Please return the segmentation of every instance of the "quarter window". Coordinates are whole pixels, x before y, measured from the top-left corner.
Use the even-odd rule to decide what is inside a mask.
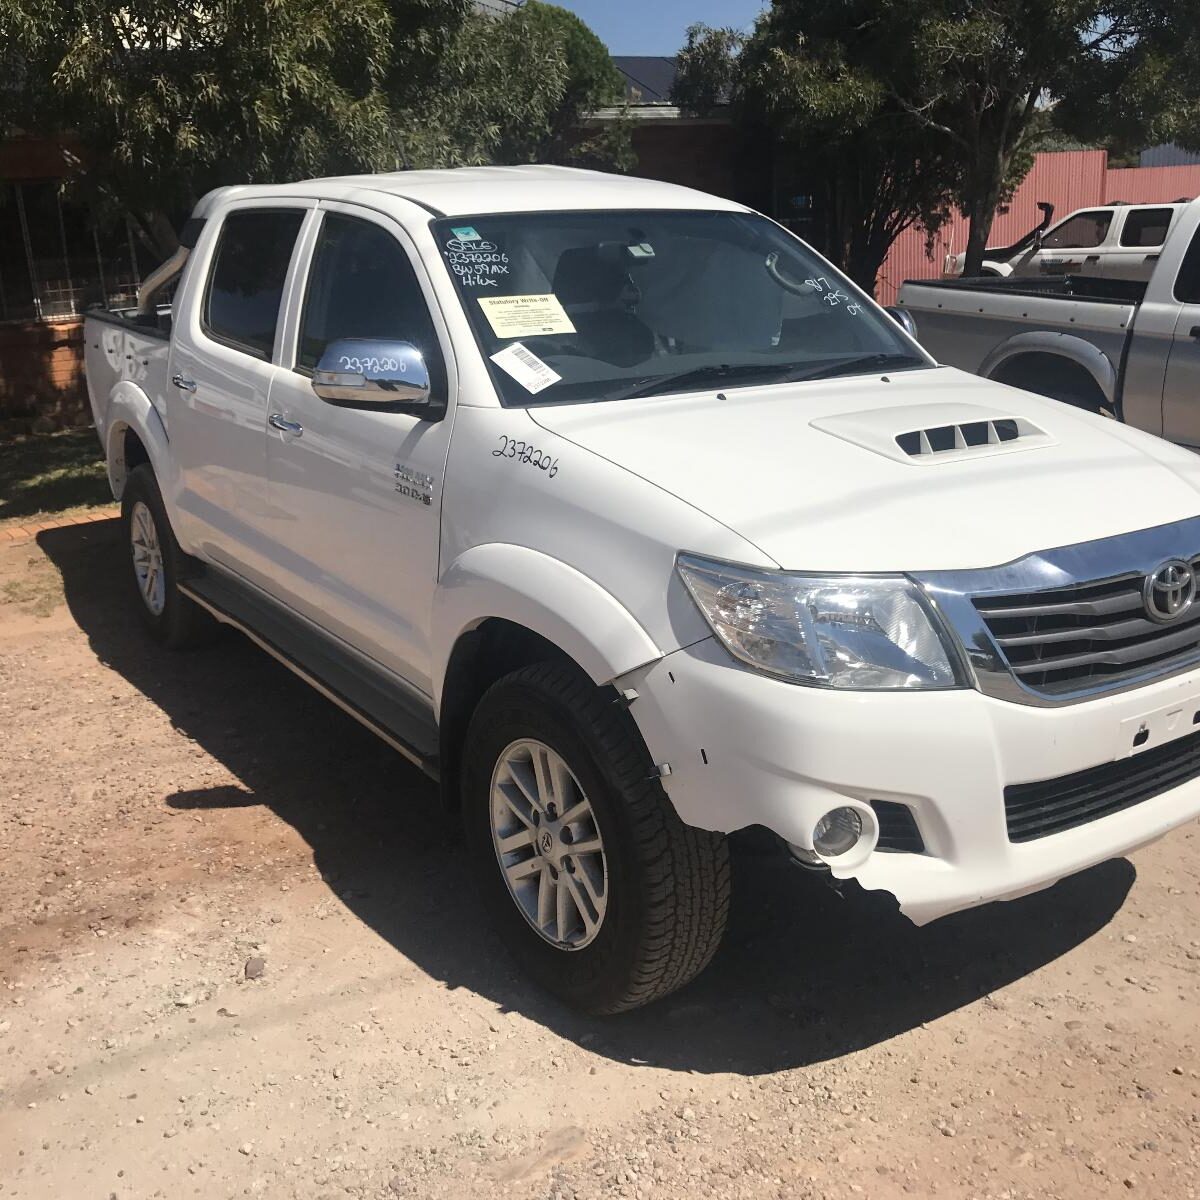
[[[1123,247],[1135,247],[1158,248],[1164,243],[1174,211],[1170,208],[1132,209],[1127,215],[1121,234],[1120,243]]]
[[[1174,294],[1176,300],[1182,303],[1200,303],[1200,231],[1196,232],[1186,253],[1175,281]]]
[[[382,339],[409,342],[421,351],[432,371],[440,360],[437,336],[421,288],[408,257],[396,238],[374,223],[330,212],[324,218],[309,277],[300,332],[298,367],[313,370],[326,347],[333,341],[346,338]]]
[[[248,210],[232,212],[225,218],[215,254],[204,305],[204,329],[212,338],[269,361],[272,353],[286,275],[291,255],[305,213],[301,210]]]
[[[1102,243],[1111,224],[1112,213],[1108,211],[1095,211],[1076,214],[1069,218],[1045,237],[1042,244],[1044,249],[1063,249],[1096,247]]]

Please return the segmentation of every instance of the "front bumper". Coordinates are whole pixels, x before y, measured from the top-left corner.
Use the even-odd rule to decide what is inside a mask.
[[[820,814],[846,802],[898,802],[911,808],[925,844],[924,854],[876,851],[858,866],[843,870],[831,859],[832,874],[892,893],[917,925],[991,900],[1017,898],[1101,861],[1123,855],[1200,815],[1200,778],[1072,829],[1016,845],[1008,839],[1003,792],[1007,785],[1053,779],[1137,753],[1197,731],[1193,721],[1200,708],[1200,669],[1115,695],[1057,708],[1038,708],[999,700],[972,690],[916,692],[847,692],[794,685],[753,672],[734,661],[713,638],[675,652],[619,682],[639,692],[631,710],[656,764],[671,764],[663,783],[679,815],[689,825],[726,832],[761,823],[792,844],[811,846],[812,828]],[[1135,749],[1134,738],[1143,727],[1149,732]]]

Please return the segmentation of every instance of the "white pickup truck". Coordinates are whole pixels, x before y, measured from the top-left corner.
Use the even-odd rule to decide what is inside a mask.
[[[1176,442],[1200,447],[1200,202],[1187,203],[1176,216],[1148,281],[1069,275],[1038,280],[1017,277],[904,282],[897,303],[924,347],[943,363],[1113,417]]]
[[[718,948],[730,899],[726,833],[764,825],[802,866],[892,894],[915,922],[1030,891],[1150,841],[1200,814],[1200,458],[1123,425],[938,365],[887,314],[801,241],[743,206],[670,185],[546,166],[404,173],[222,189],[198,205],[179,254],[147,283],[135,314],[92,313],[86,322],[88,387],[128,539],[131,592],[150,631],[171,647],[195,641],[213,619],[238,627],[440,781],[463,821],[487,902],[513,950],[541,983],[584,1010],[609,1013],[652,1001],[696,975]],[[176,277],[173,305],[156,308],[154,292]]]
[[[1145,281],[1150,278],[1162,248],[1187,201],[1181,200],[1168,203],[1133,205],[1118,203],[1077,210],[1051,226],[1052,204],[1038,203],[1043,212],[1043,223],[1010,246],[986,248],[980,274],[984,276],[1061,276],[1069,274]],[[943,272],[948,277],[961,277],[966,254],[948,255]]]

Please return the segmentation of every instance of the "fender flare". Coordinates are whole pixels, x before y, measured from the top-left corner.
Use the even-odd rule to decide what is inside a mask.
[[[166,428],[159,413],[143,390],[131,381],[120,381],[110,394],[104,443],[109,484],[115,498],[121,500],[128,473],[124,449],[124,434],[130,428],[144,445],[164,496],[168,493],[168,484],[174,473]]]
[[[533,630],[570,656],[596,684],[602,684],[663,657],[663,653],[631,614],[604,588],[571,566],[539,551],[509,543],[486,543],[468,549],[455,560],[441,578],[433,603],[431,640],[435,710],[440,711],[447,667],[458,639],[490,618],[501,618]]]
[[[1020,333],[995,346],[982,361],[977,371],[980,376],[991,379],[1003,364],[1024,354],[1035,353],[1049,354],[1064,359],[1083,369],[1094,381],[1110,407],[1114,405],[1116,392],[1116,369],[1104,353],[1092,343],[1079,336],[1046,330]]]

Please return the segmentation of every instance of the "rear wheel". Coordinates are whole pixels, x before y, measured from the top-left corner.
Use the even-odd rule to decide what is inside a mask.
[[[464,808],[467,830],[486,900],[510,949],[535,980],[575,1007],[594,1013],[613,1013],[647,1004],[686,984],[708,964],[717,948],[727,920],[730,871],[724,836],[684,826],[665,795],[630,716],[570,665],[550,663],[524,668],[500,680],[485,695],[472,718],[464,749]]]
[[[157,640],[172,648],[184,648],[202,643],[215,631],[216,623],[209,614],[180,592],[178,586],[187,561],[172,532],[153,471],[148,464],[142,464],[130,471],[122,497],[122,519],[130,558],[131,576],[138,609],[144,625]]]

